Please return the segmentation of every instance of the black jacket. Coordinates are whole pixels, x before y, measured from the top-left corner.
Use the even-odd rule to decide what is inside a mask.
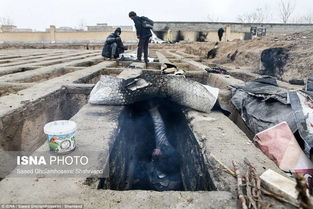
[[[107,38],[105,42],[107,44],[111,44],[117,41],[116,40],[116,39],[121,36],[117,35],[114,31],[114,33],[110,34]]]
[[[142,16],[143,17],[135,16],[133,20],[135,24],[136,32],[138,38],[144,38],[152,36],[151,29],[147,28],[144,28],[143,25],[143,21],[146,21],[153,25],[153,21],[146,17]]]
[[[112,43],[117,43],[117,54],[112,56],[117,56],[119,55],[119,53],[124,53],[124,47],[120,37],[115,31],[114,33],[110,34],[107,38],[104,45],[102,52],[102,56],[110,58],[112,55],[111,54],[112,49],[111,46]]]
[[[223,36],[224,31],[225,32],[223,28],[220,28],[218,31],[218,36]]]

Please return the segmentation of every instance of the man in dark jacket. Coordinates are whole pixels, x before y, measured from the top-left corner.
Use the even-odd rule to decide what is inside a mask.
[[[222,41],[223,33],[225,32],[223,28],[219,28],[218,31],[219,42],[220,41]]]
[[[151,30],[153,26],[153,21],[148,18],[143,16],[141,17],[137,16],[137,14],[133,11],[129,13],[129,17],[134,21],[136,30],[137,37],[139,40],[137,52],[137,61],[141,61],[142,53],[143,51],[144,53],[144,60],[147,64],[148,62],[148,48],[149,40],[152,35]]]
[[[105,42],[102,52],[102,56],[108,58],[115,59],[119,57],[119,54],[124,52],[127,48],[124,46],[120,37],[121,32],[121,28],[115,28],[117,29],[113,33],[108,36]]]

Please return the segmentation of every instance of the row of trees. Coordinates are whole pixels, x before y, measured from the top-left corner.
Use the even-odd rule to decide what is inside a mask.
[[[12,25],[13,23],[12,19],[8,17],[0,17],[0,25]]]
[[[302,23],[313,24],[313,11],[310,13],[305,14],[304,12],[301,16],[299,16],[291,18],[294,12],[296,7],[296,3],[295,1],[285,0],[280,0],[279,4],[278,5],[279,14],[279,18],[282,23]],[[244,23],[260,23],[269,22],[271,21],[269,11],[271,10],[267,7],[263,7],[265,8],[256,8],[254,11],[240,15],[237,17],[237,21]],[[214,21],[220,19],[218,18],[214,18],[210,16],[208,16],[209,21]]]
[[[238,16],[237,19],[239,22],[246,23],[262,23],[267,21],[268,19],[268,14],[264,8],[257,8],[256,10],[250,13],[243,14]]]
[[[311,13],[306,14],[302,14],[302,16],[294,17],[296,18],[291,18],[293,13],[294,13],[296,7],[296,3],[294,0],[293,2],[289,0],[280,0],[278,7],[279,9],[279,17],[282,23],[289,23],[287,22],[294,23],[305,23],[312,24],[313,22],[313,12]],[[268,14],[269,9],[267,8],[257,8],[255,11],[241,15],[237,17],[237,20],[244,23],[249,23],[247,22],[254,23],[259,23],[268,22],[269,20],[269,12]]]

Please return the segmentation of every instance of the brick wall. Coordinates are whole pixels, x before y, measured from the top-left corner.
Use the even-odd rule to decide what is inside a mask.
[[[261,27],[265,27],[268,33],[286,34],[291,33],[307,31],[313,31],[313,24],[262,24],[240,23],[226,23],[228,22],[222,23],[200,22],[155,22],[154,27],[154,31],[163,31],[169,29],[173,31],[215,31],[222,27],[230,26],[232,32],[239,32],[241,33],[250,32],[250,28],[253,26]]]

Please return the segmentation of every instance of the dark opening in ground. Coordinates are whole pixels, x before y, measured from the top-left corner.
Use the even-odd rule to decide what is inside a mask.
[[[184,40],[184,36],[182,32],[182,31],[179,30],[177,33],[175,42],[178,42]]]
[[[283,74],[284,74],[284,67],[286,64],[289,58],[289,49],[287,48],[277,47],[279,48],[273,48],[265,49],[261,54],[261,61],[265,69],[258,71],[259,74],[264,75],[268,75],[278,77],[276,78],[281,79]]]
[[[96,59],[92,61],[86,61],[73,65],[75,67],[89,67],[97,64],[103,61],[103,60],[101,57],[100,59]]]
[[[208,191],[215,190],[215,187],[209,175],[208,170],[196,139],[188,124],[180,106],[176,104],[163,100],[156,101],[146,101],[130,105],[124,108],[119,117],[119,126],[116,134],[114,143],[111,148],[110,153],[109,171],[110,175],[109,178],[100,180],[99,188],[118,190],[136,190],[134,189],[164,191],[168,190],[189,191]],[[162,133],[162,123],[164,128]]]

